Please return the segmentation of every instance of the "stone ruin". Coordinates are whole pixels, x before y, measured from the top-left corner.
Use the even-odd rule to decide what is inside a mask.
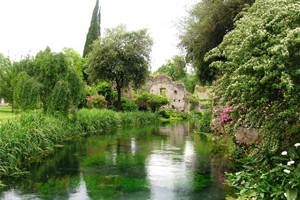
[[[198,102],[191,103],[189,99],[195,99],[192,94],[187,91],[184,84],[180,82],[176,82],[172,81],[170,77],[163,74],[155,76],[149,76],[144,86],[139,91],[145,90],[153,94],[160,95],[164,96],[168,98],[170,102],[170,104],[166,106],[163,106],[163,108],[171,108],[181,112],[188,112],[192,110],[197,111],[207,111],[207,107],[206,109],[203,104],[207,104],[210,100],[210,88],[205,86],[196,86],[194,95],[198,96]],[[133,99],[132,92],[133,94],[133,88],[130,86],[122,89],[122,97],[125,97],[129,99]]]
[[[154,77],[150,76],[147,81],[144,89],[149,92],[153,94],[165,96],[170,100],[170,104],[165,107],[170,108],[178,110],[176,111],[186,112],[190,111],[190,106],[189,96],[192,96],[192,94],[186,91],[186,89],[183,83],[177,83],[171,80],[171,78],[166,75],[161,74]]]

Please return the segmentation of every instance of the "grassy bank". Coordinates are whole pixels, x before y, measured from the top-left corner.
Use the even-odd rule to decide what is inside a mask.
[[[46,115],[39,111],[24,113],[12,120],[0,122],[0,177],[11,176],[19,176],[24,174],[29,163],[45,158],[49,153],[53,152],[55,147],[62,144],[67,140],[87,134],[99,134],[103,131],[118,127],[138,125],[155,122],[157,119],[156,115],[152,113],[143,113],[139,112],[133,113],[119,113],[109,110],[93,110],[83,109],[78,112],[77,118],[72,120],[62,117],[55,117],[48,115]]]
[[[78,122],[85,132],[90,133],[88,134],[96,133],[113,128],[119,127],[132,126],[136,126],[144,124],[150,124],[148,123],[158,122],[158,117],[154,113],[142,112],[117,112],[110,110],[87,109],[83,109],[78,112]]]
[[[0,121],[3,121],[11,119],[15,117],[15,115],[12,111],[12,110],[11,106],[0,106]]]

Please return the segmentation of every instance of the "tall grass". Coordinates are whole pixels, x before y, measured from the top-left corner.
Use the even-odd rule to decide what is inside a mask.
[[[26,173],[24,169],[25,169],[28,163],[36,161],[43,158],[48,154],[52,152],[56,145],[61,144],[65,141],[86,134],[91,134],[100,133],[105,130],[111,129],[116,127],[138,125],[154,122],[158,119],[154,113],[141,113],[137,112],[129,113],[118,113],[110,110],[84,109],[78,112],[77,121],[72,121],[65,117],[56,116],[56,117],[47,115],[40,111],[36,111],[20,114],[20,116],[10,121],[0,122],[0,177],[7,176],[18,176]]]
[[[10,106],[0,106],[0,121],[7,121],[5,120],[13,119],[15,117],[15,113],[12,112],[12,107]]]
[[[35,161],[44,157],[44,156],[52,151],[55,145],[61,143],[65,140],[76,136],[80,127],[73,126],[66,118],[56,118],[46,115],[36,110],[35,112],[25,113],[15,120],[0,123],[0,176],[14,176],[21,175],[26,164],[31,161]]]
[[[78,118],[79,123],[87,133],[97,133],[113,128],[121,127],[138,125],[147,124],[158,121],[158,118],[156,114],[145,112],[117,112],[110,110],[88,109],[81,109],[78,113],[77,119]]]

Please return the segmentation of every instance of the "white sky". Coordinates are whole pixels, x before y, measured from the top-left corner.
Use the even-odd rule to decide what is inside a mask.
[[[40,50],[44,50],[47,45],[54,51],[60,51],[65,47],[70,47],[82,54],[83,49],[93,10],[96,0],[0,0],[0,52],[14,60],[18,60],[23,56],[29,54],[34,55]],[[178,42],[177,34],[179,33],[175,25],[178,20],[186,15],[186,11],[189,6],[194,4],[197,0],[100,0],[102,17],[101,28],[103,33],[104,29],[114,27],[122,23],[126,25],[129,30],[135,30],[143,28],[147,28],[154,41],[154,45],[152,51],[152,70],[156,69],[163,64],[174,55],[180,53],[176,47]]]

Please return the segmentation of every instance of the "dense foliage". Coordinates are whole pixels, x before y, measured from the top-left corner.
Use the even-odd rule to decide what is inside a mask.
[[[121,100],[121,110],[127,112],[133,112],[138,111],[138,106],[134,101],[123,97]]]
[[[272,157],[272,165],[266,164],[266,162],[263,155],[261,155],[256,159],[247,159],[244,165],[244,170],[234,173],[229,173],[227,183],[234,188],[237,189],[238,199],[242,200],[251,198],[254,199],[281,199],[296,200],[299,198],[300,184],[300,143],[296,143],[290,146],[287,151],[284,151]]]
[[[86,102],[86,106],[89,108],[96,108],[100,109],[108,107],[107,106],[107,101],[106,101],[104,96],[102,95],[101,95],[98,94],[94,95],[87,97]]]
[[[34,58],[28,57],[16,62],[12,66],[1,71],[6,81],[4,86],[7,86],[6,90],[9,94],[8,101],[9,102],[15,105],[22,110],[42,108],[46,112],[54,112],[58,111],[67,114],[70,107],[77,106],[82,97],[83,87],[82,81],[76,71],[71,65],[72,59],[67,57],[65,53],[57,53],[51,52],[50,48],[47,47],[44,51],[40,51]],[[13,96],[10,96],[12,92]]]
[[[92,45],[96,39],[97,40],[99,38],[101,33],[100,26],[101,15],[99,7],[99,0],[97,0],[93,11],[92,18],[91,20],[89,29],[86,37],[86,41],[84,47],[83,53],[83,57],[86,58],[91,50],[92,50]]]
[[[136,101],[137,106],[138,104],[139,110],[146,110],[150,109],[153,113],[154,112],[159,108],[164,105],[166,105],[170,103],[168,99],[164,96],[154,94],[147,92],[143,91],[140,95],[137,96]]]
[[[12,80],[14,76],[14,72],[12,68],[12,65],[8,57],[7,59],[3,54],[0,53],[0,98],[6,99],[5,100],[6,102],[11,103],[13,102],[13,93],[12,84],[11,80]]]
[[[254,0],[203,0],[194,5],[189,11],[189,16],[182,22],[180,38],[181,41],[179,46],[185,50],[187,60],[195,70],[199,79],[202,84],[210,84],[216,77],[217,71],[214,67],[209,67],[210,62],[205,61],[204,57],[207,52],[221,43],[224,35],[234,28],[234,21],[239,13],[240,13],[247,3],[252,4]]]
[[[92,81],[102,80],[106,80],[114,83],[118,93],[117,101],[118,103],[117,109],[120,110],[121,98],[121,89],[127,86],[131,83],[135,86],[141,85],[144,81],[149,72],[150,56],[152,41],[145,29],[137,31],[127,31],[125,26],[122,25],[115,28],[107,30],[105,36],[100,39],[100,41],[95,42],[93,49],[89,55],[88,60],[88,73]]]
[[[22,71],[16,77],[13,84],[14,86],[14,91],[13,89],[14,94],[14,98],[15,102],[14,103],[20,108],[24,110],[35,109],[39,107],[40,98],[39,93],[40,95],[41,86],[37,81],[35,78],[29,76],[26,72]]]
[[[218,68],[223,75],[217,82],[215,89],[215,100],[224,104],[230,103],[237,112],[240,122],[244,124],[250,124],[256,127],[260,127],[272,122],[281,126],[294,124],[298,120],[299,116],[300,85],[299,78],[299,62],[300,58],[299,49],[300,22],[299,3],[291,0],[278,0],[274,1],[258,1],[250,8],[248,13],[240,20],[236,24],[236,29],[225,36],[223,42],[209,53],[208,59],[220,59],[212,63],[213,67]]]
[[[186,76],[187,72],[186,71],[186,64],[184,59],[183,56],[176,55],[171,59],[169,60],[155,71],[155,73],[160,74],[165,74],[169,76],[174,81],[183,80]]]
[[[197,83],[197,79],[194,73],[188,73],[187,70],[187,65],[185,60],[183,56],[176,55],[171,59],[169,60],[155,71],[154,74],[165,74],[169,76],[173,81],[179,81],[183,82],[188,92],[192,93],[194,92],[194,89]]]
[[[206,59],[214,61],[211,66],[218,69],[221,75],[214,89],[214,102],[233,109],[229,116],[223,116],[224,122],[229,120],[237,126],[249,126],[260,128],[261,141],[256,147],[248,148],[239,148],[239,158],[246,151],[243,162],[244,163],[239,172],[229,175],[229,184],[239,190],[239,199],[286,199],[296,199],[299,194],[299,154],[293,153],[290,147],[298,137],[289,133],[290,128],[298,127],[299,118],[300,86],[299,71],[300,55],[299,51],[300,45],[300,2],[292,0],[257,0],[253,5],[236,24],[236,28],[225,36],[222,43],[216,48],[209,52]],[[287,150],[289,157],[284,157],[287,153],[283,152],[281,157],[277,156],[282,150]]]
[[[64,47],[63,52],[66,56],[68,60],[70,67],[74,69],[78,75],[82,80],[86,80],[87,78],[87,76],[84,70],[86,69],[86,58],[83,57],[77,52],[71,48],[65,48]]]

